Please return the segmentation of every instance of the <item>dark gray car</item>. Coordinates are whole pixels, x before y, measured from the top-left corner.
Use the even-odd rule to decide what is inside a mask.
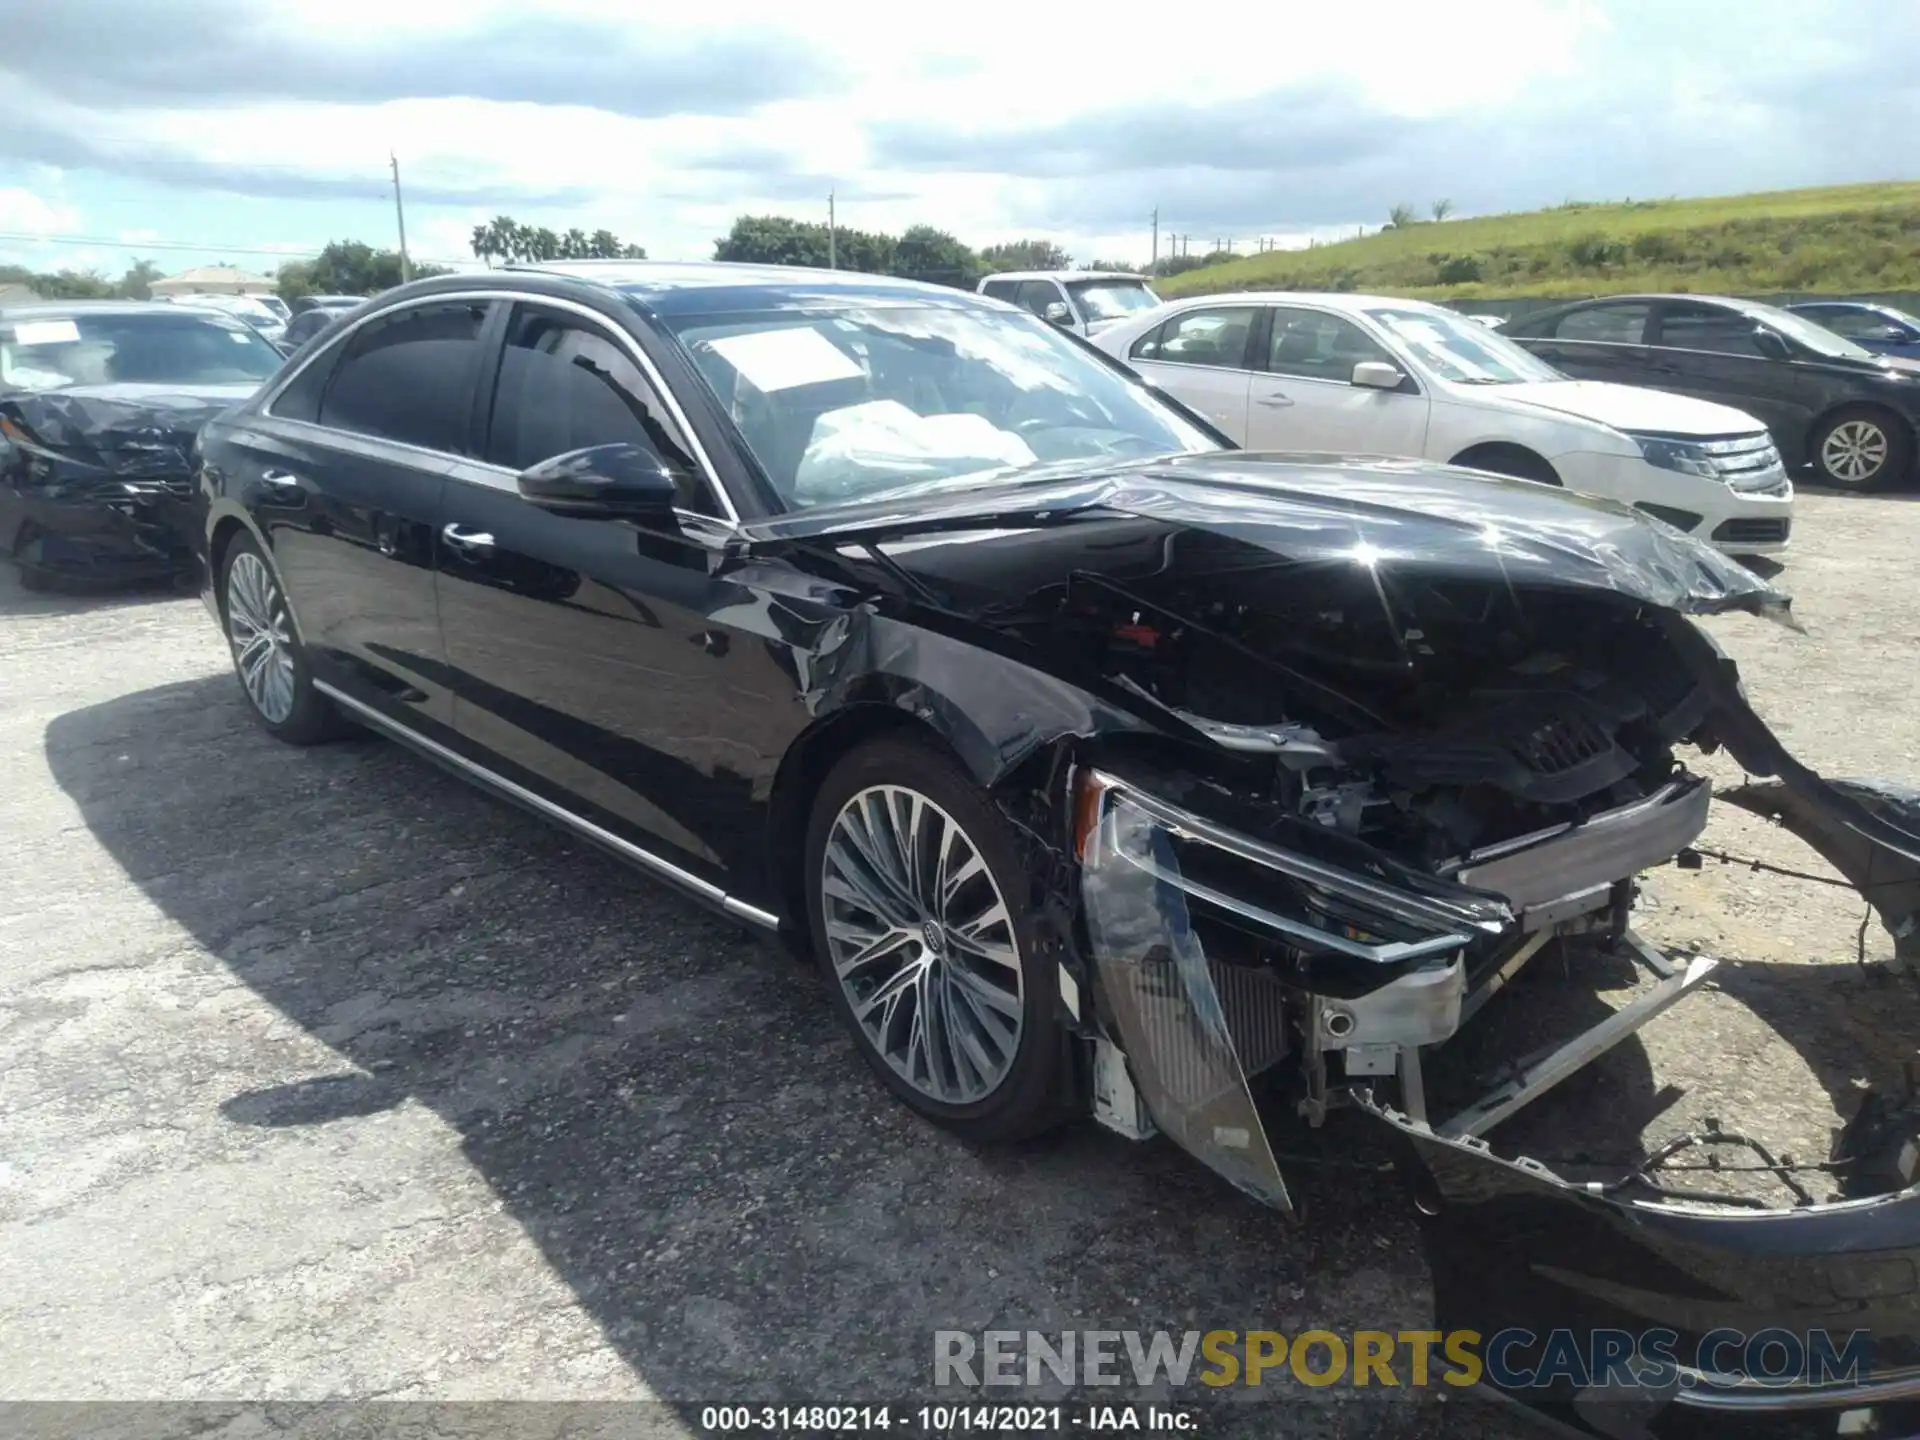
[[[1876,355],[1799,314],[1750,301],[1714,296],[1640,295],[1610,297],[1556,307],[1512,320],[1501,331],[1569,375],[1668,390],[1742,409],[1766,423],[1788,465],[1811,464],[1822,483],[1864,492],[1900,483],[1912,474],[1920,412],[1920,362]]]

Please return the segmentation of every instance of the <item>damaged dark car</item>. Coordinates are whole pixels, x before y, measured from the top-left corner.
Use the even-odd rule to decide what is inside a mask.
[[[1714,962],[1660,951],[1632,928],[1634,877],[1691,853],[1715,797],[1698,755],[1732,756],[1749,782],[1721,797],[1793,829],[1863,892],[1907,959],[1920,958],[1920,795],[1890,784],[1825,780],[1789,754],[1750,705],[1734,666],[1696,620],[1733,611],[1793,624],[1787,597],[1715,550],[1610,502],[1417,461],[1237,453],[1196,416],[1054,327],[981,297],[875,277],[747,267],[595,264],[434,279],[389,291],[204,433],[194,534],[247,706],[272,735],[306,745],[361,727],[384,733],[813,957],[865,1060],[903,1103],[975,1141],[1010,1141],[1086,1115],[1138,1139],[1160,1131],[1264,1205],[1291,1210],[1282,1132],[1339,1123],[1392,1151],[1427,1237],[1439,1323],[1450,1331],[1670,1335],[1615,1375],[1507,1388],[1529,1408],[1583,1434],[1908,1433],[1920,1384],[1920,1131],[1900,1098],[1873,1096],[1846,1142],[1864,1157],[1837,1197],[1760,1202],[1678,1185],[1658,1153],[1598,1178],[1501,1146],[1502,1127],[1706,982]],[[1444,1105],[1429,1076],[1535,957],[1581,944],[1626,957],[1649,975],[1637,999],[1512,1064],[1494,1087]],[[1716,1334],[1871,1335],[1871,1364],[1762,1382],[1710,1363]],[[1793,1173],[1737,1127],[1723,1138]]]
[[[77,302],[12,308],[0,313],[0,556],[11,557],[28,587],[99,588],[192,578],[194,561],[189,508],[194,441],[208,418],[248,397],[280,367],[282,355],[250,327],[219,313],[157,303]]]

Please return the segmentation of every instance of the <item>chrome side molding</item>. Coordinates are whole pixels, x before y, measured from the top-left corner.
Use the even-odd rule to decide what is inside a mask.
[[[717,886],[628,841],[601,826],[488,769],[317,678],[311,684],[328,699],[385,734],[450,765],[500,793],[577,832],[585,838],[736,917],[771,931],[779,929],[779,917],[732,895]]]

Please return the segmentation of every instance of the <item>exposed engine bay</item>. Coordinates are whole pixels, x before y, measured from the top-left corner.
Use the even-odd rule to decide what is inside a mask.
[[[1414,1125],[1445,1140],[1475,1143],[1704,985],[1717,962],[1665,954],[1632,929],[1636,875],[1691,855],[1708,819],[1713,787],[1682,764],[1675,749],[1718,750],[1713,687],[1659,617],[1590,598],[1438,584],[1387,603],[1369,593],[1282,613],[1190,583],[1174,602],[1106,577],[1074,575],[1051,622],[1118,687],[1177,718],[1225,760],[1200,772],[1131,756],[1082,777],[1089,922],[1098,951],[1136,950],[1106,973],[1117,1011],[1151,1039],[1152,1057],[1159,1103],[1128,1104],[1120,1059],[1103,1061],[1099,1103],[1112,1127],[1134,1134],[1168,1111],[1175,1137],[1269,1204],[1291,1204],[1264,1140],[1255,1093],[1283,1092],[1285,1109],[1314,1126],[1346,1102],[1387,1100]],[[1628,1005],[1510,1066],[1501,1084],[1430,1114],[1423,1067],[1536,957],[1577,947],[1638,966],[1647,983]],[[1763,1170],[1783,1174],[1762,1141],[1715,1127],[1624,1170],[1620,1190],[1740,1209],[1756,1203],[1663,1182],[1661,1167],[1682,1149],[1756,1147]],[[1176,1023],[1165,1003],[1168,967],[1209,991],[1218,1027]],[[1158,947],[1137,948],[1147,907],[1161,914]],[[1299,845],[1311,833],[1326,867],[1305,863]],[[1153,882],[1124,901],[1117,894],[1142,875]],[[1386,621],[1411,612],[1420,624],[1391,629]]]

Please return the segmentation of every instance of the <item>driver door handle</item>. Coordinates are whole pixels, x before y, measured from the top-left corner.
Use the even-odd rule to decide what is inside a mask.
[[[443,526],[442,537],[447,543],[467,553],[481,553],[493,551],[496,539],[488,532],[464,532],[456,522]]]
[[[1276,391],[1269,393],[1256,402],[1260,405],[1271,408],[1283,408],[1291,406],[1295,403],[1285,392]]]

